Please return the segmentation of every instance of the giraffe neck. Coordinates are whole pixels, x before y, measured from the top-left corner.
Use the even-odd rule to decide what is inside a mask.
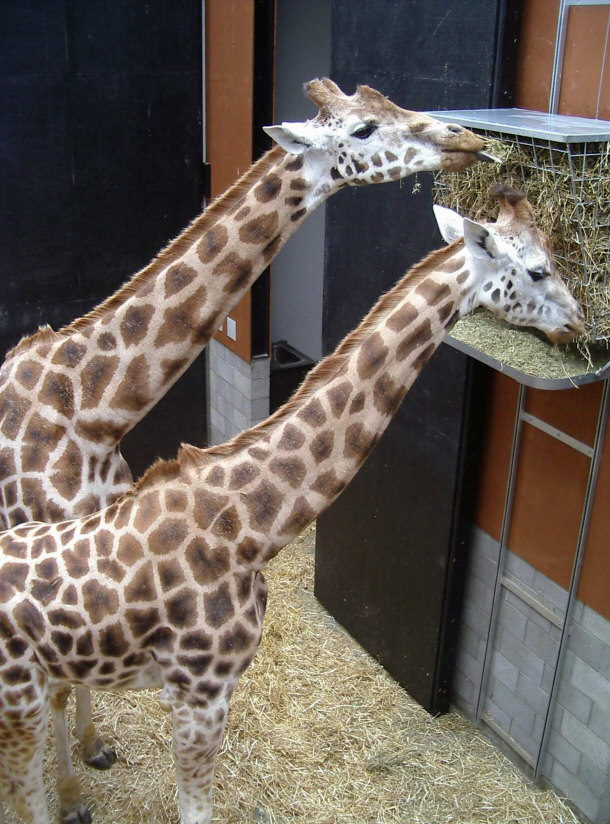
[[[90,416],[93,409],[101,440],[107,446],[109,431],[117,441],[144,416],[195,359],[226,316],[304,219],[332,191],[315,178],[316,168],[307,167],[301,156],[288,155],[277,146],[257,163],[150,264],[93,311],[64,328],[52,339],[50,352],[48,334],[31,336],[13,349],[13,356],[27,350],[27,355],[39,353],[40,368],[48,372],[68,371],[74,397],[81,396],[72,413],[73,418]],[[95,427],[87,426],[87,439],[95,440]]]
[[[324,359],[313,371],[293,399],[266,422],[240,435],[228,444],[199,453],[204,463],[199,472],[203,486],[220,492],[239,488],[239,505],[246,509],[240,521],[250,524],[265,546],[252,553],[252,567],[260,568],[333,501],[354,476],[389,423],[406,392],[459,316],[469,310],[473,279],[460,241],[452,246],[435,253],[409,273],[380,300],[358,328],[341,343],[335,353]]]

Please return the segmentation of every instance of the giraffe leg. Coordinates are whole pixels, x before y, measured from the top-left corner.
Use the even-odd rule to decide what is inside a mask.
[[[43,784],[43,755],[48,723],[48,698],[46,680],[40,673],[30,670],[28,674],[28,684],[22,679],[16,688],[3,687],[0,691],[0,799],[16,811],[27,824],[51,824]],[[0,671],[0,683],[4,679]]]
[[[223,736],[228,710],[229,698],[226,693],[222,699],[217,699],[207,707],[203,707],[181,701],[172,700],[173,747],[177,776],[180,817],[180,824],[208,824],[212,821],[213,801],[213,787],[215,760]]]
[[[91,695],[89,689],[82,687],[76,687],[76,734],[81,746],[83,760],[90,766],[100,770],[108,769],[116,762],[117,758],[115,751],[103,741],[96,731],[92,721],[91,704]]]
[[[50,703],[53,722],[58,763],[58,776],[57,787],[60,805],[58,816],[61,824],[90,824],[91,816],[83,800],[81,786],[78,778],[75,774],[70,753],[70,746],[66,720],[66,706],[72,689],[67,686],[53,692]]]

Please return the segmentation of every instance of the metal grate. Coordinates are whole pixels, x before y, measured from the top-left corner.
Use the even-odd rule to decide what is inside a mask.
[[[540,226],[550,238],[560,272],[585,309],[587,326],[586,341],[610,344],[610,176],[608,164],[610,149],[610,139],[582,139],[586,135],[567,133],[565,129],[548,129],[559,121],[563,126],[568,119],[559,115],[538,115],[544,119],[545,129],[525,129],[539,134],[518,133],[515,127],[506,132],[501,125],[478,127],[466,117],[458,120],[482,136],[491,152],[500,156],[504,164],[492,168],[491,164],[478,164],[463,174],[437,174],[435,182],[436,201],[477,219],[488,219],[490,208],[487,192],[491,183],[501,180],[523,190],[534,208]],[[568,118],[587,124],[610,127],[605,121],[589,121],[578,118]],[[495,115],[523,110],[490,110]],[[443,112],[444,119],[463,113]],[[530,113],[530,121],[536,113]]]

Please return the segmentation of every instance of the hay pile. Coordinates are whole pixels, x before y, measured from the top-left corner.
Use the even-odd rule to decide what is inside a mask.
[[[234,697],[226,736],[217,767],[214,823],[221,824],[420,824],[567,824],[579,821],[553,793],[534,787],[482,735],[456,713],[433,719],[408,697],[319,606],[313,596],[313,562],[314,528],[310,528],[269,566],[270,600],[263,643],[255,662],[245,674]],[[96,695],[94,701],[102,734],[116,746],[120,761],[106,774],[79,767],[96,824],[164,823],[177,821],[174,774],[171,760],[169,716],[159,709],[153,694]],[[47,774],[54,775],[53,755],[49,747]]]
[[[435,197],[437,202],[475,219],[489,219],[494,207],[487,194],[491,185],[500,180],[524,191],[535,210],[538,223],[551,240],[561,275],[585,309],[587,330],[583,342],[586,346],[610,340],[610,175],[608,169],[609,143],[564,144],[505,134],[497,135],[485,133],[486,149],[502,160],[502,166],[480,163],[461,173],[443,173],[436,176]]]
[[[576,386],[581,378],[604,368],[608,360],[608,351],[604,348],[595,347],[583,353],[575,346],[552,346],[542,334],[533,329],[517,327],[505,322],[487,310],[479,310],[460,320],[451,332],[452,338],[467,344],[495,359],[504,366],[508,366],[532,377],[548,380],[568,380]]]

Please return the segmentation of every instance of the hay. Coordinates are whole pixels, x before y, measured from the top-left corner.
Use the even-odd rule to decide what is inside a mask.
[[[242,679],[233,700],[227,732],[216,770],[215,824],[425,824],[567,824],[579,821],[553,792],[534,787],[478,730],[454,712],[433,720],[324,612],[313,596],[313,565],[314,527],[310,528],[269,565],[270,598],[263,643],[255,661]],[[160,710],[152,693],[118,696],[94,694],[94,706],[101,731],[116,747],[120,761],[106,774],[79,767],[96,824],[170,823],[178,820],[174,773],[171,758],[169,715]],[[47,776],[54,776],[52,747],[48,747]]]
[[[592,343],[608,343],[610,336],[610,178],[608,172],[609,143],[566,144],[521,136],[484,132],[487,151],[503,160],[501,166],[480,163],[461,173],[442,173],[436,176],[435,191],[436,201],[475,219],[488,219],[493,208],[487,193],[491,185],[501,180],[524,191],[534,209],[538,224],[550,238],[561,275],[584,308],[587,328],[582,343],[586,349]]]

